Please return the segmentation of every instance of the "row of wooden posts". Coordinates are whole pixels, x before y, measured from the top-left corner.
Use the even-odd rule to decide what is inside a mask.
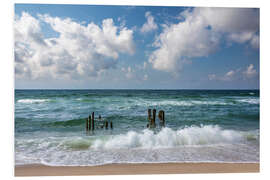
[[[155,128],[156,126],[156,109],[148,109],[148,121],[147,128]],[[95,119],[94,112],[92,112],[91,117],[89,114],[89,116],[86,120],[86,131],[93,131],[95,130]],[[106,119],[104,122],[99,114],[98,122],[100,122],[96,128],[99,128],[104,129],[102,128],[108,129],[109,127],[109,123]],[[165,112],[162,110],[160,110],[158,114],[159,121],[160,123],[160,127],[164,127],[165,125]],[[111,120],[110,123],[110,128],[113,129],[113,124]],[[100,124],[101,122],[101,126]]]
[[[147,125],[148,128],[155,128],[156,126],[156,109],[153,109],[153,113],[151,109],[148,109],[148,119],[149,123]],[[165,126],[165,112],[162,110],[160,110],[158,114],[159,122],[160,122],[160,126],[163,127]]]
[[[95,130],[95,119],[94,112],[92,112],[91,117],[89,114],[89,116],[86,120],[86,131],[91,131],[89,130],[93,131]],[[98,121],[99,123],[97,127],[96,128],[99,128],[104,129],[102,128],[108,129],[109,127],[109,122],[107,120],[103,121],[102,120],[101,116],[99,115]],[[110,124],[110,128],[113,129],[113,124],[111,120]]]

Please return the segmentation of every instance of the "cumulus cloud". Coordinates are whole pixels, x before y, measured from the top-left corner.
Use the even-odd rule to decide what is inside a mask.
[[[144,62],[143,65],[143,69],[146,69],[147,67],[147,62]]]
[[[145,72],[141,70],[143,70],[140,66],[136,66],[132,68],[131,66],[126,67],[128,68],[122,67],[121,70],[124,74],[126,79],[130,80],[134,79],[132,80],[143,81],[147,81],[148,79],[148,74],[142,74]]]
[[[218,76],[215,74],[209,74],[208,77],[209,80],[213,80],[226,81],[231,81],[235,80],[236,77],[239,71],[240,70],[231,70],[229,71],[222,76]]]
[[[62,19],[58,17],[52,17],[49,15],[40,15],[36,18],[27,13],[23,12],[21,16],[16,16],[14,24],[15,48],[15,69],[16,77],[25,77],[28,73],[28,77],[35,78],[52,76],[50,77],[91,76],[96,76],[101,72],[107,69],[114,68],[120,53],[133,54],[135,49],[133,39],[133,31],[123,26],[119,27],[115,25],[112,19],[103,19],[101,27],[93,23],[83,24],[76,22],[69,18]],[[41,28],[41,22],[50,26],[60,36],[52,38],[44,38]]]
[[[157,36],[153,44],[156,49],[149,55],[149,61],[152,65],[154,69],[175,73],[179,72],[187,59],[198,57],[204,57],[209,55],[219,49],[220,44],[223,39],[229,43],[247,43],[254,48],[259,48],[259,37],[258,33],[259,29],[259,13],[258,9],[230,8],[195,8],[193,9],[188,9],[181,13],[181,21],[176,24],[163,25],[163,30],[161,34]]]
[[[235,70],[231,70],[224,74],[225,75],[219,76],[215,74],[210,74],[208,75],[208,79],[212,81],[212,80],[225,81],[231,81],[239,79],[250,79],[256,77],[257,73],[258,74],[253,64],[250,64],[245,70],[241,70],[241,68]]]
[[[254,65],[252,64],[250,64],[243,73],[244,77],[247,78],[252,78],[256,76],[257,75],[257,71],[254,69]]]
[[[146,73],[143,77],[143,80],[146,81],[148,80],[148,75]]]
[[[227,72],[224,77],[223,80],[227,81],[231,81],[235,75],[235,71],[234,70],[230,70],[232,71]]]
[[[134,70],[132,70],[130,66],[129,66],[126,71],[126,78],[131,79],[133,78],[135,74],[134,75]]]
[[[158,27],[156,23],[154,22],[154,18],[149,11],[145,13],[145,16],[147,20],[147,22],[143,24],[142,28],[140,30],[141,33],[145,33],[153,31],[157,29]]]
[[[216,74],[209,74],[208,77],[209,80],[216,80],[217,78]]]

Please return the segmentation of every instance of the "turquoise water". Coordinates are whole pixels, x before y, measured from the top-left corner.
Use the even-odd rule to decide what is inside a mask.
[[[259,91],[253,90],[15,90],[15,164],[31,164],[40,163],[48,165],[95,165],[111,163],[162,162],[259,162]],[[161,129],[158,125],[154,131],[146,128],[147,122],[147,108],[165,110],[166,127]],[[103,120],[113,121],[113,129],[106,130],[98,128],[92,133],[85,133],[85,120],[94,110],[96,119],[101,115]],[[159,122],[157,118],[157,126]]]

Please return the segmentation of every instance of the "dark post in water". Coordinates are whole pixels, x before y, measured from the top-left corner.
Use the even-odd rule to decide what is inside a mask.
[[[110,128],[113,129],[113,124],[111,120],[110,124]]]
[[[160,110],[158,115],[160,122],[160,126],[163,127],[165,126],[165,114],[163,110]]]
[[[153,109],[153,117],[151,122],[151,126],[154,128],[155,127],[155,123],[156,113],[156,109]]]
[[[92,124],[91,122],[92,126],[91,124],[92,128],[92,132],[94,129],[94,112],[92,112],[92,116],[91,120]]]
[[[87,119],[86,117],[86,131],[90,130],[87,128],[89,128],[88,124],[89,120],[89,116]]]
[[[105,129],[108,129],[108,121],[105,121]]]
[[[148,109],[148,122],[147,127],[150,127],[151,123],[151,109]]]

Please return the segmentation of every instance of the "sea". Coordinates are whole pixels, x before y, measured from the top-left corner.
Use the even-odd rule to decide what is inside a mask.
[[[154,163],[177,162],[226,162],[230,163],[241,162],[259,162],[260,158],[260,107],[259,90],[118,90],[114,89],[98,90],[20,90],[16,89],[14,98],[15,114],[14,144],[15,148],[15,165],[36,164],[42,164],[52,166],[92,166],[116,163]],[[148,109],[157,109],[156,128],[148,129]],[[95,131],[86,131],[86,120],[93,111],[95,115]],[[158,115],[159,110],[165,111],[165,127],[160,126]],[[102,128],[105,121],[113,124],[113,128]]]

